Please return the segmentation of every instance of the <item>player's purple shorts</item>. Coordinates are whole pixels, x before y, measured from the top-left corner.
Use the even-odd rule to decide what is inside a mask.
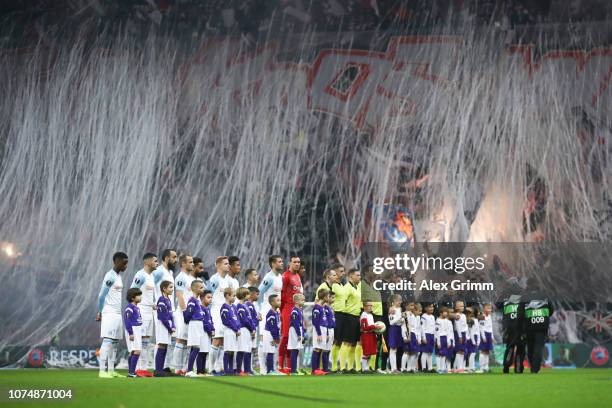
[[[482,351],[489,351],[493,350],[492,333],[488,332],[485,332],[485,340],[481,341],[479,349]]]
[[[466,334],[462,332],[460,336],[459,333],[455,331],[454,333],[454,337],[455,343],[454,351],[457,352],[462,351],[460,352],[465,352],[466,338]],[[460,337],[462,338],[462,342],[460,345],[459,338]]]
[[[444,357],[450,357],[452,353],[449,353],[450,348],[446,336],[441,336],[440,339],[440,346],[438,349],[436,346],[436,355]]]
[[[467,339],[465,347],[465,354],[466,356],[475,352],[476,350],[476,348],[472,340],[471,339]]]
[[[435,347],[435,343],[434,334],[426,333],[425,336],[426,344],[422,344],[420,347],[420,351],[426,353],[434,353]]]
[[[420,352],[420,347],[417,340],[416,335],[415,333],[410,333],[410,337],[408,342],[404,343],[404,344],[403,348],[405,352],[412,353],[416,353]]]
[[[388,333],[388,346],[390,349],[394,349],[401,348],[403,344],[403,341],[401,333],[401,326],[394,325],[390,325]]]

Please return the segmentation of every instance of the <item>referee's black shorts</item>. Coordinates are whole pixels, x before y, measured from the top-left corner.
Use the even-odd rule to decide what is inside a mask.
[[[336,321],[334,322],[336,323],[334,331],[334,342],[336,343],[340,343],[343,341],[344,337],[343,335],[346,323],[346,314],[343,312],[335,312],[334,315]]]
[[[345,325],[343,331],[343,342],[351,343],[352,344],[356,343],[360,341],[360,317],[350,314],[346,314]]]

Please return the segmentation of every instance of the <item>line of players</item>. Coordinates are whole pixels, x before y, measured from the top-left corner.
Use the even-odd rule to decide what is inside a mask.
[[[219,257],[216,261],[217,273],[209,280],[206,291],[203,282],[196,278],[203,268],[200,260],[184,253],[178,260],[181,270],[175,280],[171,272],[177,260],[176,251],[166,250],[162,255],[162,264],[158,266],[155,254],[144,254],[144,268],[136,274],[128,295],[129,304],[124,313],[126,341],[130,352],[129,365],[131,375],[150,376],[146,354],[152,348],[149,340],[155,327],[157,350],[155,358],[156,376],[173,375],[169,367],[174,366],[177,374],[194,375],[192,369],[195,362],[200,374],[204,373],[207,358],[213,373],[251,373],[252,352],[259,352],[259,362],[267,361],[259,372],[278,373],[297,372],[297,355],[304,338],[301,308],[304,302],[299,274],[300,265],[299,258],[291,257],[292,268],[299,279],[293,282],[281,275],[283,265],[281,256],[270,256],[271,269],[259,287],[239,288],[235,277],[240,266],[228,275],[237,258]],[[489,352],[492,348],[491,306],[485,305],[482,319],[470,309],[463,315],[463,302],[457,302],[454,312],[441,308],[439,317],[433,321],[433,305],[427,305],[421,317],[420,304],[409,303],[402,314],[400,296],[394,296],[389,315],[390,372],[397,373],[398,351],[401,356],[401,371],[416,371],[419,352],[422,370],[432,370],[432,352],[437,351],[438,372],[473,370],[475,353],[480,350],[480,367],[486,372]],[[317,302],[313,310],[313,356],[311,366],[314,375],[328,372],[329,353],[334,347],[335,309],[355,310],[362,315],[355,321],[342,312],[336,313],[339,320],[344,321],[344,335],[339,338],[344,346],[348,327],[357,324],[357,342],[361,349],[361,369],[367,372],[378,350],[371,302],[360,302],[360,278],[358,270],[350,270],[347,284],[328,283],[329,273],[317,293]],[[113,258],[114,268],[106,274],[100,294],[100,312],[102,343],[100,351],[100,377],[118,376],[113,369],[117,342],[122,337],[121,294],[122,285],[119,273],[127,268],[127,254],[117,252]],[[332,288],[341,292],[349,283],[353,289],[353,302],[348,295],[339,303]],[[285,299],[285,309],[279,295],[287,286],[290,290],[290,301]],[[332,370],[341,371],[333,366],[349,367],[332,354]],[[270,359],[279,354],[278,370],[273,368]],[[286,335],[281,324],[280,334],[273,328],[283,320],[286,324]],[[259,302],[260,290],[268,295]],[[174,286],[179,307],[174,306]],[[135,369],[139,360],[143,363],[140,370]],[[455,362],[452,371],[449,365],[450,359]],[[286,352],[281,349],[285,338]],[[295,324],[298,314],[301,324]],[[237,295],[238,305],[233,304]],[[140,359],[142,350],[145,358]],[[172,353],[168,352],[174,343]]]
[[[391,373],[424,371],[433,372],[433,355],[437,355],[436,372],[479,372],[489,371],[489,356],[493,346],[491,304],[485,304],[481,314],[477,308],[465,308],[463,302],[457,301],[454,308],[439,307],[434,317],[434,303],[406,303],[402,309],[402,297],[393,294],[389,300],[388,321],[383,314],[383,303],[379,301],[370,302],[366,300],[380,298],[380,294],[368,284],[368,268],[364,268],[366,281],[362,281],[360,270],[350,269],[346,274],[342,265],[335,265],[324,272],[324,281],[318,288],[332,290],[336,297],[332,305],[336,320],[335,339],[331,354],[331,371],[335,373],[351,373],[368,372]],[[389,325],[386,336],[375,335],[384,329],[385,322]],[[476,370],[476,357],[479,353],[480,370]],[[366,301],[361,300],[364,292]],[[386,352],[387,342],[390,350]]]
[[[268,360],[268,356],[263,342],[268,324],[266,317],[273,306],[270,300],[280,298],[280,332],[275,353],[278,357],[280,371],[288,372],[293,354],[288,346],[292,339],[290,331],[295,296],[303,292],[300,275],[305,271],[299,257],[291,256],[289,269],[283,273],[284,267],[282,257],[274,255],[269,258],[270,270],[259,287],[254,286],[258,280],[256,273],[247,274],[247,294],[240,287],[236,277],[241,271],[238,257],[218,257],[215,262],[216,273],[204,284],[198,277],[203,271],[203,261],[186,254],[177,257],[176,251],[169,249],[163,251],[160,265],[155,254],[148,253],[143,256],[143,268],[136,273],[128,294],[128,307],[122,312],[121,306],[123,285],[120,274],[127,269],[128,255],[122,252],[115,253],[113,257],[113,268],[105,275],[99,295],[97,320],[101,320],[100,376],[108,378],[121,376],[114,371],[117,346],[124,333],[130,354],[128,365],[137,364],[130,373],[139,376],[152,376],[146,369],[152,359],[153,349],[157,349],[155,356],[156,376],[185,375],[190,361],[195,358],[196,363],[205,364],[199,355],[195,355],[189,336],[196,336],[190,320],[207,322],[208,326],[198,335],[211,341],[210,347],[200,347],[207,355],[208,365],[213,373],[228,372],[227,364],[250,363],[252,352],[258,352],[260,361]],[[231,296],[248,297],[251,305],[248,315],[257,317],[258,323],[248,336],[240,336],[240,332],[246,330],[246,323],[237,330],[233,330],[242,318],[243,323],[247,321],[240,308],[226,307],[229,288],[232,292]],[[204,292],[194,296],[193,282],[201,282]],[[174,278],[173,271],[178,262],[181,271]],[[156,344],[150,343],[155,333]],[[237,353],[246,353],[248,348],[248,358]],[[239,346],[246,351],[233,350]],[[265,295],[258,299],[259,292]],[[253,332],[259,333],[255,339]]]
[[[434,317],[434,303],[425,303],[424,308],[421,303],[406,302],[402,312],[402,299],[400,295],[392,295],[390,304],[388,338],[390,373],[404,372],[413,373],[419,371],[418,359],[420,354],[420,371],[442,373],[489,372],[489,354],[493,350],[492,309],[491,304],[484,304],[482,314],[477,307],[465,308],[463,301],[455,301],[454,308],[440,307],[438,311],[438,318]],[[436,369],[434,370],[432,362],[434,351],[436,355]],[[478,353],[480,368],[476,369],[476,357]],[[401,364],[398,368],[398,359]]]

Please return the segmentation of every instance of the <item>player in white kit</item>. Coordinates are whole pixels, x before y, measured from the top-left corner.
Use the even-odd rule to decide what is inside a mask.
[[[269,264],[271,269],[264,277],[259,287],[259,295],[260,313],[262,317],[266,317],[271,307],[269,301],[269,297],[272,295],[276,295],[280,297],[282,289],[282,275],[284,268],[283,258],[279,255],[273,255],[269,257]],[[260,363],[260,373],[262,374],[266,374],[265,364],[261,364],[265,360],[267,352],[261,347],[262,339],[265,329],[266,322],[263,318],[259,324],[259,331],[260,335],[259,342],[260,346],[258,349],[258,359]],[[275,356],[274,361],[278,360]]]
[[[455,344],[455,349],[454,368],[455,372],[463,373],[465,370],[465,353],[468,336],[468,327],[466,317],[464,313],[465,307],[464,302],[459,300],[455,302],[455,318],[453,321]]]
[[[171,249],[165,249],[162,253],[162,262],[159,266],[153,273],[155,284],[155,298],[159,299],[162,295],[160,287],[161,282],[165,281],[169,281],[175,286],[173,271],[177,262],[177,254],[175,250]],[[171,372],[170,367],[172,360],[174,347],[173,343],[167,345],[167,352],[164,365],[164,371]],[[169,297],[172,308],[172,313],[176,310],[175,303],[174,293]],[[171,339],[175,339],[176,332],[175,331]],[[159,324],[157,317],[155,320],[155,324]]]
[[[126,377],[115,372],[114,367],[116,357],[118,341],[123,338],[122,309],[122,293],[123,285],[120,273],[127,269],[128,261],[128,255],[122,252],[116,252],[113,256],[113,268],[105,274],[102,284],[98,299],[98,312],[96,318],[97,321],[101,321],[101,331],[102,343],[100,348],[99,367],[100,365],[99,378]]]
[[[139,307],[142,318],[142,350],[136,372],[137,375],[146,376],[153,376],[147,371],[152,360],[154,349],[154,343],[150,343],[154,333],[154,325],[155,317],[154,312],[157,299],[155,297],[155,281],[152,273],[158,266],[157,256],[152,253],[146,253],[143,257],[143,269],[139,270],[134,277],[130,288],[139,288],[142,292],[142,299]]]
[[[258,287],[259,285],[259,276],[258,272],[254,269],[250,268],[245,271],[245,282],[241,286],[247,288],[251,287]]]
[[[188,354],[186,351],[188,336],[188,324],[185,323],[183,313],[186,309],[188,301],[193,295],[191,288],[191,283],[195,280],[193,256],[187,254],[181,254],[179,261],[180,271],[175,280],[176,308],[173,314],[177,330],[175,348],[173,354],[173,364],[176,374],[183,375],[186,373]]]
[[[211,313],[215,330],[212,342],[212,351],[209,355],[210,363],[207,365],[212,368],[213,374],[221,373],[223,366],[223,347],[224,327],[221,320],[221,306],[225,303],[224,290],[230,286],[229,274],[229,261],[227,256],[216,257],[215,263],[216,273],[210,279],[208,283],[208,290],[212,291],[213,297],[211,307]]]
[[[480,367],[479,371],[486,372],[490,372],[489,365],[491,356],[491,352],[493,349],[493,330],[491,314],[492,310],[491,304],[486,303],[483,307],[483,313],[480,321],[479,319],[480,334],[481,338],[479,347],[480,351],[479,360]]]
[[[421,366],[423,371],[436,372],[433,368],[433,354],[435,350],[435,318],[433,315],[434,305],[431,303],[427,303],[424,308],[424,312],[421,316]]]

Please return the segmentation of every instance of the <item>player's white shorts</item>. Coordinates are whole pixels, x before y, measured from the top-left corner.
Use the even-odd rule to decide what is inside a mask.
[[[188,326],[189,325],[185,324],[183,313],[179,310],[173,311],[173,318],[175,323],[176,329],[176,339],[187,340],[188,330]]]
[[[333,328],[329,328],[327,329],[326,344],[323,350],[329,351],[331,350],[333,345],[334,339],[334,330]]]
[[[315,331],[313,327],[312,334],[312,346],[315,350],[316,349],[326,350],[327,344],[328,344],[326,332],[327,331],[325,327],[321,327],[321,341],[318,340],[316,330]]]
[[[101,316],[101,333],[100,337],[114,339],[119,340],[123,338],[123,331],[124,331],[122,319],[122,315],[114,313],[103,313]]]
[[[266,316],[271,308],[272,307],[268,304],[265,303],[261,305],[260,313],[263,319],[259,321],[259,332],[260,334],[265,332]]]
[[[289,327],[289,334],[288,338],[287,349],[292,350],[298,349],[302,349],[303,345],[301,339],[300,340],[296,331],[293,327]]]
[[[163,325],[163,323],[156,319],[155,322],[155,340],[156,344],[164,344],[168,345],[172,343],[171,335],[167,328]]]
[[[250,353],[252,350],[253,344],[252,342],[251,333],[248,329],[244,327],[240,329],[240,335],[237,339],[237,351]]]
[[[137,351],[142,351],[142,326],[132,326],[134,340],[131,341],[129,338],[129,334],[126,329],[125,332],[124,330],[128,352]]]
[[[211,309],[211,313],[214,327],[215,329],[214,334],[214,338],[224,338],[224,326],[222,322],[220,312],[220,308],[215,308],[217,309]]]
[[[277,351],[278,345],[276,345],[272,344],[273,338],[270,332],[264,330],[263,332],[262,341],[260,345],[263,353],[274,353]]]
[[[228,328],[225,328],[223,336],[223,350],[225,351],[234,352],[238,351],[237,337],[238,337],[234,331]]]
[[[188,328],[188,334],[187,345],[190,347],[199,347],[200,352],[209,352],[211,342],[207,332],[205,332],[201,321],[191,320],[187,326]]]
[[[154,323],[155,318],[153,314],[149,315],[142,314],[142,336],[145,337],[151,337],[153,336],[155,332]]]

